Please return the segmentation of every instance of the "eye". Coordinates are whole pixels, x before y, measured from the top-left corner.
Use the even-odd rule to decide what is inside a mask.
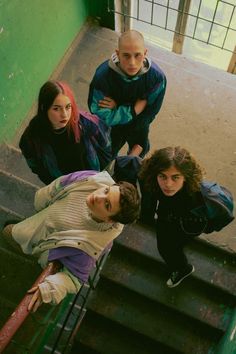
[[[110,209],[110,205],[109,201],[105,201],[105,206],[106,210],[109,210]]]
[[[72,104],[69,104],[66,106],[66,110],[70,110],[72,108],[71,105]]]
[[[141,59],[142,55],[141,53],[137,53],[135,56],[136,59]]]
[[[59,107],[53,107],[54,112],[55,111],[59,111]]]
[[[158,177],[163,180],[166,178],[165,175],[161,174],[159,174]]]
[[[175,181],[176,181],[181,177],[179,176],[174,176],[171,178]]]

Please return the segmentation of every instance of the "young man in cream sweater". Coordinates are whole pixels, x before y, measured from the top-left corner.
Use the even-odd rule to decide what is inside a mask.
[[[87,171],[80,171],[58,178],[49,185],[38,190],[35,196],[35,204],[36,214],[16,224],[10,224],[5,227],[2,234],[8,241],[14,244],[26,254],[38,256],[38,261],[44,268],[48,262],[58,260],[63,267],[58,273],[49,276],[38,286],[29,290],[33,295],[28,309],[35,312],[42,302],[46,303],[57,304],[69,293],[74,293],[78,292],[82,284],[87,281],[89,275],[97,260],[103,252],[122,231],[124,224],[131,223],[137,219],[139,214],[139,197],[136,189],[133,185],[126,182],[119,182],[117,185],[107,172]]]

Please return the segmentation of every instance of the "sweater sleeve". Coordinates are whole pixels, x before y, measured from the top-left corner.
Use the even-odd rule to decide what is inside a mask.
[[[40,292],[44,303],[49,303],[55,305],[59,304],[66,296],[68,293],[74,294],[78,292],[81,288],[81,284],[77,278],[73,275],[66,269],[64,267],[63,271],[47,277],[45,279],[39,286]]]
[[[90,170],[88,171],[81,171],[70,173],[70,174],[59,177],[52,182],[48,185],[38,190],[35,195],[34,205],[36,211],[39,211],[47,207],[56,195],[58,193],[63,190],[63,188],[75,182],[83,179],[98,173],[97,171]]]

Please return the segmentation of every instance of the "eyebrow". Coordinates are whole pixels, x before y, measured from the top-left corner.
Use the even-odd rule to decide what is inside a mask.
[[[109,204],[108,211],[112,211],[112,205],[110,199],[107,200],[107,201]],[[110,186],[106,188],[108,188],[107,196],[110,192]]]
[[[181,173],[178,173],[176,174],[169,176],[171,177],[181,176]],[[160,171],[159,175],[167,176],[165,173],[161,172]]]
[[[63,107],[63,105],[53,104],[52,107]],[[69,105],[71,105],[70,101],[69,103],[66,104],[65,107]]]

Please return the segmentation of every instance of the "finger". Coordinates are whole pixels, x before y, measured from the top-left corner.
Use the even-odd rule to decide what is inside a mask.
[[[36,294],[34,294],[29,304],[27,309],[29,310],[27,311],[31,311],[34,307],[34,306],[37,301],[38,297],[37,298]]]
[[[34,311],[35,313],[41,304],[42,303],[40,299],[37,299],[37,300],[34,305],[32,309],[33,313]]]
[[[103,103],[99,103],[99,107],[108,108],[109,108],[109,104],[104,102]]]
[[[29,293],[29,294],[35,292],[38,288],[38,286],[34,286],[36,287],[33,287],[26,292]]]

